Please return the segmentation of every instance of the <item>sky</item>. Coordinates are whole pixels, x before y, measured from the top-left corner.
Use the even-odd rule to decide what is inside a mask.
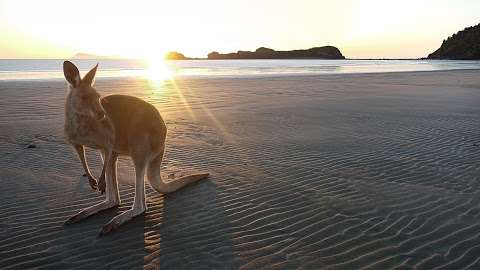
[[[168,51],[179,51],[190,57],[205,57],[211,50],[225,53],[240,50],[253,50],[262,46],[280,50],[302,49],[327,45],[337,46],[347,58],[415,58],[424,57],[439,47],[444,39],[462,29],[480,23],[480,0],[411,0],[393,1],[383,0],[227,0],[191,0],[124,1],[96,0],[70,1],[64,0],[0,0],[0,58],[67,58],[79,52],[101,55],[113,55],[131,58],[142,58],[157,57]]]

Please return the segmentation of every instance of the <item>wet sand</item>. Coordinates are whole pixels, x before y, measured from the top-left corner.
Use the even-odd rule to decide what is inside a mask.
[[[63,227],[63,222],[81,209],[101,201],[103,196],[90,190],[79,161],[63,138],[63,110],[66,85],[63,80],[0,81],[0,269],[40,269],[239,269],[480,269],[480,71],[451,71],[251,78],[182,79],[162,85],[134,78],[109,79],[100,77],[95,85],[101,94],[117,93],[134,95],[153,103],[161,112],[169,128],[166,157],[162,166],[165,173],[190,169],[209,170],[211,177],[170,195],[157,194],[148,186],[147,212],[110,235],[98,239],[99,228],[116,214],[129,208],[133,201],[133,167],[128,159],[123,158],[119,164],[122,204],[118,209],[104,212],[77,224]],[[97,176],[100,169],[98,154],[89,150],[89,161]]]

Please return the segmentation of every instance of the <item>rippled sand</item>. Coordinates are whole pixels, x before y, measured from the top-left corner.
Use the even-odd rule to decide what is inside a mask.
[[[97,88],[102,94],[121,93],[135,95],[155,104],[168,124],[168,148],[163,166],[165,173],[190,169],[205,169],[211,172],[210,178],[165,197],[148,188],[146,216],[138,218],[107,237],[96,238],[101,226],[117,213],[128,209],[133,201],[132,164],[125,158],[120,163],[121,194],[123,203],[118,210],[107,211],[78,224],[63,228],[63,221],[79,210],[102,200],[102,196],[90,190],[77,157],[63,139],[63,109],[66,84],[61,80],[19,81],[0,81],[0,269],[50,268],[175,269],[292,269],[445,269],[480,269],[480,71],[443,71],[431,72],[224,79],[183,79],[164,85],[133,79],[97,79]],[[99,158],[91,150],[89,159],[97,175],[100,169]]]

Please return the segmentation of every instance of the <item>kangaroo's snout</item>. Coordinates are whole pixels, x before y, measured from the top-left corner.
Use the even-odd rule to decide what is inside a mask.
[[[101,119],[105,118],[105,113],[102,109],[101,111],[97,111],[95,114],[97,120],[103,120]]]

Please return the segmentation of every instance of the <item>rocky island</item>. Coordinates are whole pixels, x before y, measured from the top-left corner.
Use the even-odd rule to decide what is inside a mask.
[[[316,47],[308,49],[295,50],[285,51],[276,51],[269,48],[261,47],[254,51],[239,51],[235,53],[231,53],[223,54],[216,52],[212,52],[208,54],[208,59],[216,60],[219,59],[346,59],[342,54],[338,48],[331,46],[324,46],[322,47]]]
[[[480,59],[480,23],[478,25],[466,28],[443,41],[441,47],[434,52],[428,55],[427,59],[441,59],[464,60],[476,60]]]
[[[165,55],[165,60],[188,60],[193,58],[191,58],[185,57],[185,55],[179,52],[175,51],[170,51],[172,52],[167,52]]]

